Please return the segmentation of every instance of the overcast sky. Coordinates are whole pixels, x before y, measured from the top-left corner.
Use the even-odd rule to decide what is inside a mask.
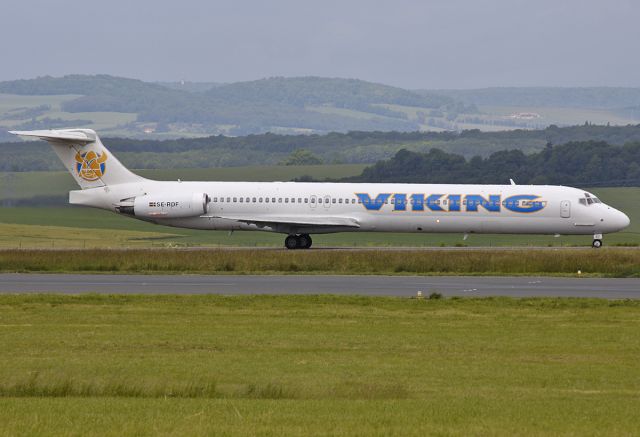
[[[357,78],[409,88],[468,88],[496,86],[640,86],[640,0],[425,0],[421,1],[245,0],[218,1],[190,0],[167,1],[157,0],[56,0],[4,0],[0,6],[0,80],[75,73],[103,73],[152,81],[200,81],[231,82],[275,76],[298,76],[309,75]]]

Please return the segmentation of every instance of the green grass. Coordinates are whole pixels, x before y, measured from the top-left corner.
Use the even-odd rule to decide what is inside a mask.
[[[107,250],[103,247],[91,250],[0,250],[0,272],[95,272],[128,273],[195,273],[208,274],[231,273],[250,274],[265,273],[346,274],[415,274],[424,275],[435,274],[490,275],[553,275],[576,276],[579,269],[584,275],[614,277],[640,277],[640,249],[612,248],[597,250],[582,250],[570,249],[553,251],[530,249],[516,250],[426,251],[397,250],[371,251],[302,251],[241,249],[233,250],[185,250],[147,249]]]
[[[0,247],[13,247],[18,240],[18,247],[63,248],[80,248],[137,247],[147,247],[152,242],[158,242],[168,240],[174,240],[177,236],[165,233],[118,229],[80,229],[69,227],[32,225],[0,224]]]
[[[640,428],[640,386],[638,322],[640,311],[639,301],[613,301],[578,299],[445,299],[437,300],[320,296],[81,296],[25,295],[0,297],[0,333],[4,358],[0,363],[0,434],[5,435],[320,435],[477,435],[550,434],[591,435],[632,435]]]

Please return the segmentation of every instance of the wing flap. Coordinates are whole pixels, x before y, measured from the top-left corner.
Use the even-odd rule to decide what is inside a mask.
[[[235,214],[226,215],[225,213],[218,215],[207,215],[202,217],[225,219],[249,223],[270,223],[287,224],[299,226],[335,226],[355,228],[359,228],[360,224],[355,219],[347,217],[339,217],[321,216],[317,217],[303,216],[270,216],[266,215],[257,217],[249,215]]]

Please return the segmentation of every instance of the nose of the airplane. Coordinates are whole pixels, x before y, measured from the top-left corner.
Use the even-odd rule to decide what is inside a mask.
[[[612,208],[610,221],[610,225],[617,231],[624,229],[630,225],[630,220],[628,216],[621,211]]]

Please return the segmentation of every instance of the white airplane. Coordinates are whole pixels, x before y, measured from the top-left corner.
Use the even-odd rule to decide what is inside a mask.
[[[81,188],[69,193],[69,203],[104,209],[161,225],[197,229],[224,230],[259,230],[286,234],[285,247],[289,249],[309,248],[312,244],[311,234],[357,232],[463,233],[465,237],[471,233],[531,234],[564,234],[593,235],[593,248],[602,246],[602,234],[619,231],[627,227],[630,221],[627,215],[601,202],[595,195],[580,189],[562,186],[512,185],[346,183],[154,181],[138,176],[127,169],[103,145],[94,131],[89,129],[65,129],[59,130],[11,131],[17,135],[35,137],[48,141]]]

